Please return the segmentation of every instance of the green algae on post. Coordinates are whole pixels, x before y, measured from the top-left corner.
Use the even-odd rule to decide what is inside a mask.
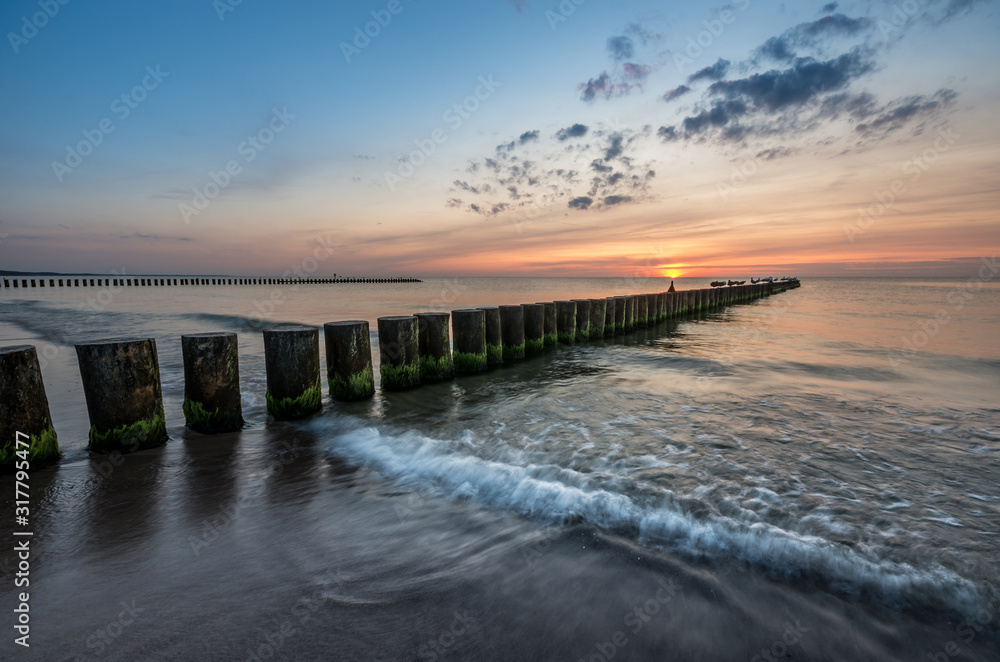
[[[168,440],[163,409],[156,345],[152,338],[142,339],[118,339],[79,344],[76,347],[91,426],[89,437],[89,449],[97,452],[130,451],[162,445]]]
[[[576,338],[577,316],[577,306],[576,302],[568,300],[560,300],[555,302],[557,309],[557,339],[559,343],[568,344],[573,344]]]
[[[543,304],[522,304],[524,329],[525,355],[540,353],[544,348],[545,344],[544,340],[545,334],[545,308]]]
[[[421,380],[428,382],[441,381],[453,378],[455,373],[452,357],[449,328],[450,314],[445,312],[416,313],[418,328],[418,355]]]
[[[201,334],[182,335],[181,340],[184,368],[185,397],[183,407],[187,426],[196,431],[208,434],[235,431],[244,426],[240,389],[237,335],[233,333],[207,333]]]
[[[503,343],[499,307],[495,306],[487,306],[478,308],[484,312],[485,320],[485,338],[487,345],[488,364],[490,368],[503,364],[503,353],[502,349]]]
[[[487,363],[488,359],[486,351],[480,354],[461,352],[457,350],[453,352],[453,360],[456,372],[461,373],[471,373],[480,372],[487,369],[488,365]]]
[[[415,387],[421,384],[419,357],[419,338],[417,317],[412,316],[390,316],[378,318],[378,327],[380,358],[380,385],[383,390],[401,390]]]
[[[61,457],[57,437],[52,425],[47,398],[35,347],[28,345],[21,345],[0,348],[0,436],[0,473],[14,472],[17,462],[27,458],[29,462],[28,471],[40,469],[57,461]]]
[[[487,357],[489,365],[499,365],[503,364],[503,346],[502,345],[487,344]]]
[[[302,418],[322,408],[319,351],[319,335],[317,326],[290,326],[267,329],[263,331],[267,388],[266,394],[267,412],[276,420],[292,420]]]
[[[371,397],[375,391],[371,355],[369,323],[363,320],[351,320],[334,322],[324,324],[324,339],[326,351],[327,379],[331,398],[341,401],[352,401]]]
[[[454,337],[453,362],[457,373],[472,373],[484,371],[488,368],[488,359],[486,337],[486,316],[485,311],[478,309],[460,309],[452,311],[451,315]]]
[[[523,359],[525,355],[525,345],[524,308],[519,305],[501,305],[499,309],[501,321],[501,332],[503,351],[503,357],[505,361],[510,360]]]
[[[411,388],[420,384],[420,372],[419,365],[412,365],[406,364],[402,365],[380,364],[380,371],[381,385],[383,389],[392,390],[399,390]]]

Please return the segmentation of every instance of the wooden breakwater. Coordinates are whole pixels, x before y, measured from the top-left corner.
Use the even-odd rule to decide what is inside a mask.
[[[800,286],[797,280],[758,283],[712,288],[515,305],[492,306],[379,318],[380,388],[386,391],[407,389],[477,373],[538,354],[559,345],[572,345],[615,336],[730,305],[744,303]],[[75,345],[91,424],[88,449],[94,452],[127,452],[160,445],[167,441],[156,344],[152,338],[122,338]],[[29,345],[0,347],[0,471],[37,469],[57,461],[60,456],[35,348]],[[206,434],[236,431],[243,425],[239,378],[237,335],[231,332],[181,336],[185,389],[183,410],[187,427]],[[276,421],[301,419],[322,409],[319,328],[310,326],[290,326],[264,330],[267,414]],[[332,399],[348,401],[368,398],[376,393],[368,321],[354,320],[324,324],[327,382]]]
[[[166,287],[201,286],[275,285],[346,284],[354,283],[373,284],[406,283],[418,283],[422,280],[414,278],[393,277],[383,278],[351,277],[316,278],[298,277],[285,278],[263,277],[242,278],[213,276],[151,276],[147,277],[137,276],[69,276],[6,276],[2,278],[2,287],[11,289],[81,287]]]

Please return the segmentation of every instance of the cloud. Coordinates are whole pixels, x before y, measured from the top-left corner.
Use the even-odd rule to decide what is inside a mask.
[[[662,95],[662,99],[667,102],[673,101],[690,92],[691,92],[691,88],[685,85],[681,85],[676,88],[669,90]]]
[[[832,2],[824,5],[821,9],[821,13],[827,14],[835,12],[839,6],[837,2]]]
[[[955,90],[941,89],[931,96],[917,95],[900,98],[888,104],[872,114],[872,119],[859,124],[855,127],[857,132],[867,136],[885,136],[900,129],[911,121],[923,116],[933,115],[940,110],[951,105],[957,97]]]
[[[769,38],[754,52],[754,60],[768,59],[778,62],[786,62],[794,60],[801,50],[815,50],[820,51],[833,39],[857,36],[869,30],[875,24],[871,19],[864,17],[853,18],[836,12],[813,21],[799,24],[787,30],[779,36]]]
[[[519,14],[523,14],[530,8],[530,4],[525,0],[509,0],[510,3],[515,9]]]
[[[585,210],[589,208],[593,203],[593,199],[589,197],[584,196],[580,196],[572,199],[568,202],[568,207],[572,208]]]
[[[688,82],[691,83],[701,80],[720,80],[724,78],[731,65],[730,61],[719,58],[715,64],[704,68],[694,73],[688,77]]]
[[[755,158],[765,160],[772,160],[789,156],[796,152],[795,150],[782,146],[766,149],[759,152],[755,155]]]
[[[629,37],[623,36],[615,36],[608,39],[607,44],[607,49],[612,58],[615,62],[619,62],[631,59],[634,54],[634,42]]]
[[[588,131],[588,126],[579,123],[576,123],[571,126],[558,130],[555,137],[560,141],[564,141],[570,138],[576,138],[583,137]]]
[[[643,45],[647,45],[651,43],[655,43],[661,40],[663,35],[657,32],[653,32],[649,30],[644,26],[638,22],[633,22],[626,26],[625,32],[635,36],[641,41]]]
[[[666,142],[672,141],[677,139],[680,137],[676,130],[675,126],[661,126],[657,132],[657,136]]]
[[[518,144],[523,145],[529,142],[533,141],[537,141],[539,138],[539,130],[533,130],[531,131],[527,131],[521,134],[518,139]]]
[[[606,206],[612,206],[625,203],[632,202],[632,197],[628,196],[617,195],[608,196],[602,199],[602,203]]]

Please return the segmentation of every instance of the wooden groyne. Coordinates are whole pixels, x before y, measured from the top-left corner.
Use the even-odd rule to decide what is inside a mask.
[[[263,277],[247,278],[190,276],[186,277],[114,277],[100,276],[96,277],[82,276],[61,277],[39,276],[7,276],[2,278],[2,287],[12,289],[38,288],[120,287],[150,287],[280,285],[287,286],[321,284],[347,284],[356,283],[369,284],[420,283],[421,279],[396,277],[388,278],[363,278],[359,277],[331,278],[283,278]]]
[[[416,388],[425,383],[445,381],[519,361],[562,344],[587,343],[734,304],[744,303],[800,286],[798,280],[769,282],[659,293],[500,306],[378,318],[381,389],[387,391]],[[94,452],[126,452],[164,444],[168,440],[164,417],[156,343],[151,337],[97,341],[76,346],[91,425],[88,449]],[[58,460],[59,451],[34,346],[0,346],[0,471],[35,469]],[[228,333],[182,335],[185,386],[184,413],[187,427],[206,434],[235,431],[243,426],[236,335]],[[267,414],[276,421],[304,418],[322,409],[318,327],[292,326],[264,330]],[[333,400],[357,400],[371,397],[375,392],[367,321],[354,320],[324,324],[328,383]]]

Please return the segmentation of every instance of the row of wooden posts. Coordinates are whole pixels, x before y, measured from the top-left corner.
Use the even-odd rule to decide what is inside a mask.
[[[401,390],[483,371],[541,352],[557,344],[571,344],[620,335],[673,318],[750,300],[798,286],[798,282],[744,285],[731,287],[488,307],[378,318],[381,389]],[[151,337],[82,343],[76,347],[90,421],[89,450],[97,452],[124,452],[161,445],[167,441],[156,345]],[[21,458],[29,459],[31,470],[58,460],[59,450],[34,346],[0,347],[0,466],[9,470]],[[206,333],[181,336],[185,390],[183,409],[187,427],[206,434],[236,431],[243,426],[236,333]],[[322,405],[318,327],[290,326],[264,330],[267,413],[276,420],[297,420],[318,411]],[[375,390],[368,321],[339,321],[325,324],[326,372],[330,395],[334,400],[349,401],[371,397]],[[19,449],[14,440],[18,432],[31,439]]]
[[[423,282],[419,279],[394,277],[390,278],[359,278],[355,277],[313,278],[300,277],[286,278],[250,278],[196,277],[152,277],[110,278],[106,277],[90,278],[86,277],[62,278],[2,278],[3,288],[26,288],[47,287],[125,287],[213,285],[281,285],[314,284],[377,283],[406,283]]]

